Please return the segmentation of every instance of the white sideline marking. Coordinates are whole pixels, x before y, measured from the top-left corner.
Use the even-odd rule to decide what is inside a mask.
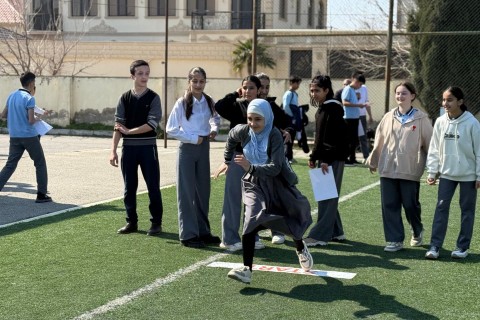
[[[187,274],[197,270],[197,269],[214,261],[228,255],[227,253],[221,253],[212,256],[204,260],[182,269],[170,274],[163,278],[159,278],[152,283],[130,293],[126,295],[115,299],[97,308],[83,314],[73,319],[78,320],[91,319],[98,315],[106,313],[124,305],[145,294],[153,291],[156,289],[172,282]]]
[[[380,185],[380,181],[378,181],[376,182],[361,188],[351,193],[344,196],[340,197],[339,201],[340,203],[348,200],[362,193],[379,185]]]
[[[356,275],[356,273],[342,272],[332,271],[316,270],[304,271],[302,268],[261,265],[254,264],[251,270],[260,271],[264,271],[278,273],[300,274],[303,275],[314,276],[327,277],[341,279],[353,279]],[[244,265],[241,263],[232,263],[217,261],[219,262],[213,262],[207,265],[207,267],[228,268],[232,269],[241,267]]]
[[[339,202],[340,203],[341,203],[350,199],[362,193],[379,185],[380,185],[380,181],[378,181],[376,182],[361,188],[351,193],[340,197]],[[318,207],[311,211],[311,214],[314,215],[318,214]],[[269,232],[267,229],[267,234],[268,236]]]

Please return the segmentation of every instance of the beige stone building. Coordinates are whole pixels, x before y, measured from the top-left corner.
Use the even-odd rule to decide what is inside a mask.
[[[35,38],[62,34],[62,41],[75,42],[75,48],[65,57],[68,62],[61,71],[61,75],[94,76],[125,76],[131,61],[140,58],[149,61],[156,75],[162,78],[164,70],[166,34],[166,0],[33,0],[27,2],[25,9],[30,37]],[[168,18],[168,75],[174,77],[184,77],[191,66],[200,65],[207,70],[209,77],[218,78],[236,78],[240,76],[231,69],[232,53],[237,42],[252,38],[252,22],[253,0],[168,0],[169,11]],[[327,0],[257,0],[260,4],[259,18],[257,22],[259,29],[310,29],[323,28],[326,22]],[[288,48],[280,50],[271,42],[270,54],[279,62],[274,70],[265,70],[275,78],[284,78],[289,76],[290,70],[285,66]],[[8,4],[20,0],[0,0],[0,3]],[[82,72],[77,72],[86,66],[90,66]]]

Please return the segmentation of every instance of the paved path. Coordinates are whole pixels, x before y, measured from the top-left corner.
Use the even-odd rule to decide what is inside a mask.
[[[48,135],[41,138],[47,162],[49,181],[49,192],[55,202],[39,204],[35,203],[36,189],[35,168],[26,151],[14,174],[0,193],[0,225],[6,224],[33,217],[74,207],[116,198],[121,198],[123,193],[123,183],[120,168],[111,167],[109,161],[111,138],[59,136],[52,136]],[[178,140],[168,140],[168,148],[163,148],[163,140],[158,140],[158,149],[161,171],[161,186],[175,184],[175,169]],[[211,168],[213,172],[223,160],[223,154],[224,142],[211,142]],[[4,165],[8,155],[9,135],[0,134],[0,170]],[[138,191],[145,191],[146,187],[139,172],[140,182]],[[118,149],[119,157],[122,151]]]

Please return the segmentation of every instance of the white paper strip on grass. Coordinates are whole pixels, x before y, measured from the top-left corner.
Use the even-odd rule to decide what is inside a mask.
[[[305,275],[314,276],[327,277],[341,279],[353,279],[356,275],[356,273],[317,270],[305,271],[301,268],[260,265],[254,264],[252,269],[255,271],[263,271],[279,273],[285,273]],[[232,263],[226,262],[216,261],[207,265],[208,267],[227,268],[231,269],[241,267],[244,265],[240,263]]]
[[[335,180],[333,175],[333,171],[332,166],[328,166],[328,173],[324,174],[321,168],[311,169],[309,172],[310,177],[313,191],[316,202],[339,197],[338,196]]]

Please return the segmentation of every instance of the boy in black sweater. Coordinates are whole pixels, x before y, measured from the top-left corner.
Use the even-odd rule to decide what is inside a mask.
[[[147,186],[150,203],[149,208],[151,216],[151,226],[146,235],[156,235],[160,233],[163,214],[163,206],[160,189],[160,172],[156,142],[156,129],[161,119],[161,104],[159,95],[147,87],[150,71],[148,63],[142,60],[135,60],[130,67],[131,78],[134,82],[134,87],[122,95],[117,106],[115,116],[115,123],[110,161],[111,166],[118,167],[118,160],[117,149],[120,138],[123,137],[121,168],[125,186],[124,195],[124,202],[126,209],[126,225],[117,231],[120,235],[138,231],[138,217],[136,207],[136,195],[138,184],[138,166],[140,166]]]

